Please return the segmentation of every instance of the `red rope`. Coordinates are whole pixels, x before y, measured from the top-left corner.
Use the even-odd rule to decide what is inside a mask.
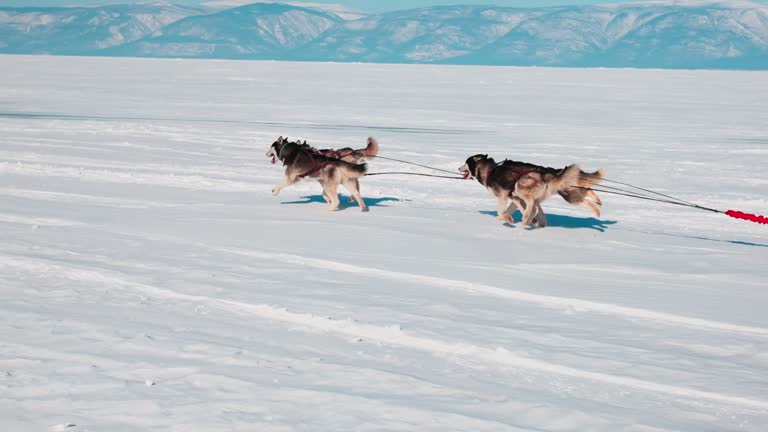
[[[662,199],[646,195],[636,194],[627,190],[606,186],[601,187],[611,189],[606,189],[591,187],[578,187],[576,188],[591,190],[598,192],[606,193],[653,201],[668,204],[683,206],[718,213],[723,213],[732,218],[749,221],[755,223],[768,225],[768,217],[744,212],[736,210],[732,210],[724,211],[706,207],[680,200],[678,198],[668,197],[675,200]],[[655,191],[648,190],[649,192],[656,193]],[[627,185],[633,187],[632,185]]]
[[[751,214],[735,210],[729,210],[724,213],[733,218],[745,220],[760,224],[768,224],[768,217],[760,215]]]

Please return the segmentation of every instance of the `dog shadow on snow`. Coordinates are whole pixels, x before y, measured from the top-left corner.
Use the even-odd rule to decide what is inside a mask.
[[[320,203],[327,206],[327,204],[322,195],[309,195],[307,196],[302,196],[300,200],[282,202],[281,204],[293,205],[294,204],[301,204]],[[378,198],[362,197],[367,207],[388,207],[384,203],[393,201],[397,202],[402,200],[392,197],[380,197]],[[344,210],[350,208],[360,209],[359,208],[356,202],[349,202],[349,196],[347,195],[340,194],[339,198],[340,200],[340,205],[339,210]]]
[[[575,217],[571,216],[548,213],[546,215],[548,227],[558,227],[576,229],[578,228],[591,229],[603,232],[610,226],[618,223],[618,221],[606,220],[602,220],[592,217]],[[521,211],[516,210],[513,216],[516,225],[520,225],[522,217]],[[497,216],[497,211],[480,211],[479,213],[493,217]]]
[[[619,221],[604,220],[600,220],[593,217],[575,217],[548,213],[547,218],[548,226],[570,228],[582,228],[593,229],[604,233],[609,226],[617,224]],[[657,232],[626,228],[617,228],[618,230],[636,232],[644,234],[664,236],[731,244],[742,246],[760,247],[767,248],[767,244],[736,240],[718,239],[701,236],[672,233]],[[515,221],[515,225],[520,225],[520,221],[522,216],[520,211],[516,211],[513,216]],[[480,211],[479,213],[490,216],[497,217],[497,211]],[[513,225],[506,224],[508,227]]]

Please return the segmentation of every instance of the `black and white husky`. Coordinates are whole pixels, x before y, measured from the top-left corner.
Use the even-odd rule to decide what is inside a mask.
[[[338,158],[325,156],[305,143],[291,142],[280,136],[270,147],[265,154],[272,159],[272,164],[278,160],[282,161],[285,168],[285,175],[282,182],[275,186],[272,191],[273,195],[278,195],[282,189],[299,181],[304,178],[315,179],[320,183],[323,189],[322,195],[333,211],[338,210],[340,204],[338,196],[338,186],[342,185],[347,189],[363,211],[368,210],[360,194],[359,187],[359,178],[365,175],[368,166],[364,163],[360,164],[351,163]]]

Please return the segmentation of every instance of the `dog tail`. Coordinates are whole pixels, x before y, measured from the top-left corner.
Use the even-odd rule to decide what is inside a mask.
[[[602,203],[599,197],[594,191],[589,188],[600,183],[605,175],[605,170],[601,168],[594,172],[590,173],[579,170],[576,182],[564,188],[558,188],[558,194],[570,204],[585,206],[593,210],[599,218],[600,211],[586,198],[591,199],[597,206],[601,206]]]
[[[590,187],[599,184],[605,176],[606,169],[601,168],[596,171],[592,173],[581,171],[579,172],[579,176],[578,187]]]
[[[362,151],[364,156],[369,160],[377,155],[379,150],[379,145],[377,140],[373,137],[369,137],[367,141],[367,146]]]
[[[356,164],[350,163],[343,161],[338,161],[339,165],[344,175],[348,178],[356,179],[365,175],[367,171],[367,164],[364,163],[360,164]]]
[[[563,170],[561,170],[556,176],[557,181],[556,188],[558,192],[564,191],[562,192],[568,191],[575,187],[578,187],[580,180],[580,173],[582,172],[579,166],[575,164],[566,166]]]

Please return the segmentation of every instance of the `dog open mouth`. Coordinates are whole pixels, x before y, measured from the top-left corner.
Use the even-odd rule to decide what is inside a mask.
[[[469,170],[464,170],[462,174],[464,179],[467,179],[471,177],[471,174]]]
[[[276,164],[277,161],[277,157],[273,155],[271,160],[271,164]]]

